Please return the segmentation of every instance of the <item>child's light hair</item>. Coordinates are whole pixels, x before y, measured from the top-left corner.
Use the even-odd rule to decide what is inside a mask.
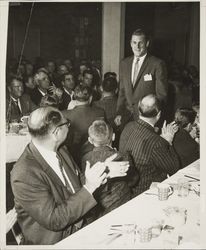
[[[88,132],[91,143],[98,146],[103,146],[108,144],[111,143],[112,139],[113,131],[112,129],[105,121],[101,120],[97,120],[95,121],[94,121],[90,127],[89,126]]]

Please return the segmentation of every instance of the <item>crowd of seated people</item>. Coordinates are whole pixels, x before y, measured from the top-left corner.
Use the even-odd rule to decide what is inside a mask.
[[[50,223],[50,217],[43,218],[39,210],[36,197],[34,197],[36,203],[33,208],[27,204],[18,192],[26,192],[27,187],[19,182],[17,173],[23,161],[25,169],[28,159],[23,157],[14,170],[12,182],[16,196],[19,200],[18,209],[21,215],[19,220],[22,228],[25,226],[23,220],[24,215],[22,211],[24,206],[32,210],[32,215],[26,215],[36,233],[33,239],[29,227],[25,227],[28,232],[24,231],[27,238],[25,242],[29,244],[54,244],[79,228],[79,216],[85,216],[85,222],[81,226],[89,223],[109,212],[148,189],[153,182],[160,182],[195,160],[199,158],[199,99],[197,89],[199,85],[197,72],[192,66],[185,69],[176,65],[170,66],[168,79],[169,85],[167,119],[157,134],[154,128],[160,119],[162,110],[162,104],[154,94],[147,95],[140,99],[136,107],[138,120],[131,121],[126,109],[122,111],[122,117],[121,126],[115,123],[118,95],[118,81],[116,72],[107,72],[101,78],[101,71],[94,62],[90,63],[84,60],[76,67],[69,58],[58,62],[49,59],[45,64],[39,57],[35,64],[23,60],[18,68],[13,65],[8,66],[6,112],[6,118],[8,122],[15,120],[20,121],[22,116],[31,114],[28,125],[34,143],[27,146],[27,154],[37,155],[41,159],[51,162],[46,155],[51,143],[57,152],[63,144],[62,162],[68,160],[67,164],[75,171],[74,191],[69,192],[75,194],[80,190],[84,195],[83,202],[86,209],[81,209],[81,204],[75,202],[75,198],[71,203],[72,213],[69,209],[66,202],[60,207],[60,203],[68,197],[65,190],[63,196],[59,197],[60,187],[52,187],[55,191],[58,206],[53,205],[47,192],[48,205],[41,196],[41,206],[48,206],[54,224]],[[106,162],[108,158],[115,154],[114,161],[129,161],[129,170],[121,176],[116,175],[108,177],[108,169],[101,166],[101,181],[99,179],[90,192],[90,183],[93,177],[88,175],[87,161],[91,166],[88,170],[100,173],[94,169],[99,167],[99,162]],[[38,177],[31,171],[32,184],[39,192],[47,190],[48,186],[43,186],[45,181],[37,159],[35,163],[36,171],[40,173]],[[48,235],[48,241],[42,238],[38,230]],[[40,178],[41,187],[35,187],[36,178]],[[75,214],[73,220],[68,219],[68,212]],[[58,163],[59,158],[51,154],[51,159]],[[46,124],[44,128],[40,119],[41,115]],[[87,183],[84,178],[79,181],[79,175],[86,176]],[[97,203],[97,205],[88,193],[92,193]],[[56,215],[52,214],[52,209],[57,210]],[[77,228],[69,228],[74,223]],[[32,198],[28,194],[28,199],[32,202]],[[60,222],[64,224],[64,228],[60,227]],[[90,202],[85,206],[87,198]],[[41,158],[38,149],[42,151]],[[47,185],[52,181],[47,179]],[[59,236],[62,231],[65,236]],[[67,150],[69,157],[65,157]],[[36,219],[42,223],[36,223]],[[66,186],[67,181],[63,180]],[[86,192],[84,187],[86,182]]]

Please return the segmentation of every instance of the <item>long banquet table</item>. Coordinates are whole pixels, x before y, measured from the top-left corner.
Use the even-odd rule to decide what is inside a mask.
[[[139,249],[196,249],[200,248],[200,197],[194,191],[190,191],[187,197],[178,197],[178,191],[174,189],[174,193],[165,201],[159,201],[157,196],[152,194],[156,193],[158,188],[152,188],[139,195],[120,207],[116,209],[73,234],[56,244],[55,246],[61,249],[132,249],[130,248]],[[169,207],[177,207],[187,209],[187,216],[186,223],[170,231],[166,231],[162,230],[159,236],[150,240],[152,241],[141,243],[137,234],[121,234],[111,234],[111,225],[117,225],[134,224],[139,225],[152,223],[154,224],[160,221],[168,221],[163,210]],[[185,168],[180,170],[175,174],[164,181],[166,183],[173,185],[174,188],[177,183],[177,180],[185,175],[189,175],[200,179],[200,162],[197,160]],[[195,180],[188,178],[191,184],[199,184]]]
[[[31,138],[29,134],[28,133],[22,134],[21,135],[8,133],[7,135],[6,133],[6,163],[15,162],[16,162],[23,152],[27,144],[30,142]]]

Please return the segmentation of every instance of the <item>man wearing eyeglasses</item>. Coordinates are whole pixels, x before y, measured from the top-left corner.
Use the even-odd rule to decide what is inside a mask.
[[[15,199],[15,206],[17,213],[18,222],[21,228],[24,238],[23,244],[34,244],[39,245],[56,243],[81,228],[84,224],[84,215],[97,204],[92,194],[101,185],[107,182],[107,178],[120,176],[125,176],[128,169],[128,162],[110,162],[114,157],[107,160],[107,164],[103,163],[96,163],[91,169],[89,163],[87,163],[85,175],[84,177],[63,144],[68,132],[69,122],[65,119],[60,111],[52,107],[42,107],[31,113],[28,122],[28,126],[32,141],[27,146],[11,172],[11,184]],[[119,164],[119,172],[112,172],[104,171],[109,167],[115,169],[115,164]]]

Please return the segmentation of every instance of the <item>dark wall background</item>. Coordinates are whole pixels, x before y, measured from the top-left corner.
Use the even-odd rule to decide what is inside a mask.
[[[196,2],[160,2],[138,3],[133,3],[129,2],[131,3],[126,3],[125,28],[125,56],[128,56],[132,54],[130,43],[131,35],[133,31],[139,27],[143,27],[151,36],[152,38],[150,46],[150,52],[155,55],[163,59],[169,63],[171,61],[176,61],[184,65],[189,63],[190,59],[190,49],[191,49],[189,45],[191,41],[191,34],[196,28],[197,35],[195,43],[196,43],[196,47],[199,47],[199,33],[200,28],[199,19],[199,10],[196,19],[198,20],[193,20],[193,12],[195,7],[200,7],[200,3]],[[197,54],[196,65],[198,68],[199,56],[199,52],[197,49]]]
[[[102,7],[103,3],[88,2],[68,3],[48,3],[44,2],[38,3],[35,2],[30,25],[29,31],[24,50],[24,54],[29,60],[33,61],[36,56],[40,56],[45,59],[70,58],[76,61],[86,58],[89,59],[101,59],[102,35]],[[200,27],[199,22],[199,2],[126,2],[125,25],[125,56],[131,55],[130,40],[132,32],[138,27],[143,27],[151,34],[152,38],[150,49],[151,53],[163,59],[169,63],[172,61],[176,61],[184,65],[192,63],[199,68],[199,31]],[[20,54],[26,27],[28,20],[32,3],[10,3],[9,15],[8,38],[8,58],[16,57]],[[194,18],[194,8],[196,8],[196,14]],[[191,37],[195,32],[196,36]]]
[[[101,59],[101,46],[102,8],[101,3],[35,3],[32,14],[28,36],[25,46],[24,54],[28,59],[33,60],[36,56],[40,56],[46,59],[51,58],[77,58],[84,59],[82,58]],[[8,57],[18,56],[20,53],[23,40],[32,4],[30,3],[10,3],[9,14],[8,39]]]

